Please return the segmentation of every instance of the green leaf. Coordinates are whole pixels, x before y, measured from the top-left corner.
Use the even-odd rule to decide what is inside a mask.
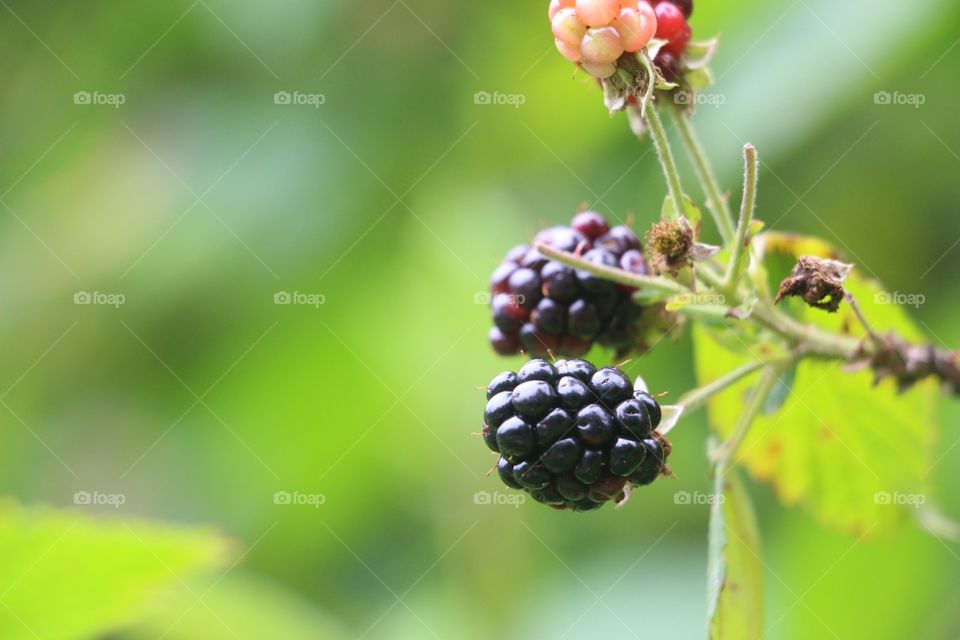
[[[713,640],[752,640],[761,638],[763,633],[763,572],[760,557],[760,542],[758,526],[749,496],[734,469],[724,473],[718,471],[714,496],[722,496],[722,500],[716,498],[711,507],[708,553],[708,604],[709,638]]]
[[[699,68],[692,69],[684,73],[684,79],[688,87],[694,91],[701,91],[708,88],[714,84],[714,78],[712,73],[707,66]]]
[[[183,587],[179,581],[198,571],[213,568],[226,560],[226,541],[212,532],[177,528],[155,523],[95,519],[80,513],[61,512],[50,509],[24,509],[10,500],[0,503],[0,614],[0,638],[7,640],[34,640],[39,637],[65,640],[95,637],[137,621],[155,597]]]
[[[696,69],[705,67],[711,62],[717,51],[719,44],[719,37],[714,37],[705,41],[690,41],[687,46],[684,52],[684,60],[685,66],[689,69]]]
[[[932,465],[931,446],[936,431],[934,417],[938,394],[935,381],[928,381],[899,396],[891,380],[874,387],[870,371],[846,372],[841,363],[805,359],[797,368],[792,391],[777,414],[759,416],[740,448],[736,460],[745,465],[753,477],[771,484],[784,504],[804,506],[823,524],[854,533],[878,532],[897,523],[913,505],[908,496],[927,495],[928,488],[922,477]],[[726,345],[714,338],[719,334],[697,326],[694,332],[697,372],[701,382],[711,381],[761,355],[757,346],[724,336]],[[812,238],[768,233],[758,238],[757,248],[764,261],[763,268],[754,270],[755,282],[768,273],[770,283],[785,277],[799,254],[838,258],[827,244]],[[878,332],[896,331],[909,340],[919,342],[923,337],[902,309],[875,296],[882,289],[855,271],[846,284]],[[712,428],[723,437],[731,432],[749,389],[747,381],[712,399],[708,406]],[[835,315],[800,305],[790,308],[800,321],[861,337],[865,334],[847,304]]]

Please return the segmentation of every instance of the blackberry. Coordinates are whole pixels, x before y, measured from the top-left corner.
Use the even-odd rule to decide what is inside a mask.
[[[575,357],[585,355],[595,343],[614,349],[622,356],[643,343],[642,308],[632,302],[633,289],[547,259],[530,246],[524,245],[512,248],[490,277],[491,313],[494,326],[488,340],[499,355],[513,355],[521,350],[542,357],[551,353]],[[566,252],[578,252],[590,262],[644,275],[649,272],[640,241],[630,228],[622,225],[613,227],[598,213],[588,211],[576,214],[569,227],[557,226],[542,230],[534,237],[534,244],[541,243]]]
[[[627,376],[616,367],[597,368],[585,360],[563,359],[552,364],[542,359],[533,359],[516,372],[507,371],[495,376],[487,388],[487,403],[484,413],[483,439],[490,449],[500,454],[496,471],[507,487],[527,491],[535,501],[560,509],[588,511],[621,497],[627,483],[637,486],[650,485],[659,475],[667,473],[666,462],[670,452],[669,442],[655,431],[661,420],[660,406],[648,392],[634,390]]]

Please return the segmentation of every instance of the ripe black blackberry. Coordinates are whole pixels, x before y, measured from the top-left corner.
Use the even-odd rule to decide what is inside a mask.
[[[488,385],[483,434],[487,447],[501,455],[496,470],[507,487],[525,490],[536,500],[559,509],[592,510],[613,499],[620,500],[628,482],[635,486],[648,485],[667,470],[666,459],[670,452],[669,442],[655,431],[661,420],[660,406],[648,392],[634,390],[628,377],[614,367],[598,369],[586,361],[577,359],[559,360],[554,365],[540,358],[527,363],[517,372],[503,372]]]
[[[542,356],[551,353],[573,356],[585,355],[596,341],[625,355],[639,342],[642,308],[631,301],[633,290],[547,259],[530,246],[522,245],[512,249],[491,276],[491,307],[494,324],[488,338],[495,351],[502,355],[514,355],[520,350]],[[575,216],[569,227],[551,227],[538,233],[533,243],[543,243],[562,251],[579,253],[585,260],[646,275],[647,267],[639,239],[628,226],[610,227],[603,217],[593,212],[583,212]]]

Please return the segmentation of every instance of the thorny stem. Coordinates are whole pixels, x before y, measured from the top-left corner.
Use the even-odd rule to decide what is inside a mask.
[[[673,109],[673,115],[677,130],[706,196],[711,214],[725,244],[734,238],[733,218],[727,200],[723,196],[714,172],[703,148],[692,126],[689,114],[684,111]]]
[[[749,255],[748,236],[754,213],[756,202],[758,171],[758,162],[757,151],[753,145],[748,144],[744,146],[744,181],[743,194],[739,216],[736,235],[732,249],[732,253],[727,272],[723,282],[725,292],[737,286],[737,280],[742,272],[743,262]]]
[[[657,154],[665,176],[669,192],[674,204],[676,215],[671,218],[675,219],[683,214],[685,203],[682,186],[679,174],[667,136],[666,132],[655,105],[651,102],[645,108],[645,116]]]

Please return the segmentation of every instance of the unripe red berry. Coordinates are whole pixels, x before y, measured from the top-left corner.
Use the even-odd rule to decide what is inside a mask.
[[[663,47],[663,51],[670,53],[678,57],[682,56],[692,36],[692,30],[688,23],[685,22],[682,27],[681,34]]]
[[[656,33],[656,37],[671,42],[678,38],[682,37],[686,20],[681,10],[675,5],[669,2],[661,2],[655,6],[655,13],[657,21]]]
[[[590,211],[584,211],[576,215],[573,219],[570,226],[575,230],[582,234],[591,241],[605,234],[609,231],[609,226],[605,219],[600,214]]]
[[[678,7],[686,18],[690,18],[693,11],[693,0],[657,0],[657,3],[669,3]]]

